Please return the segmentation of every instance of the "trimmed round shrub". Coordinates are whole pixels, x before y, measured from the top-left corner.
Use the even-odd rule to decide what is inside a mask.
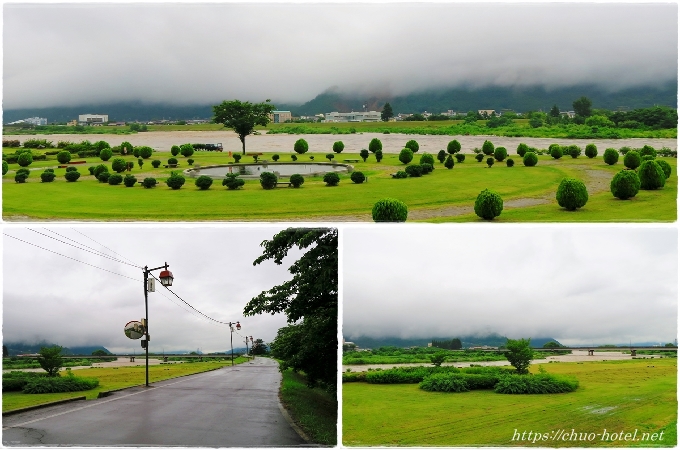
[[[585,184],[579,179],[567,177],[563,179],[557,189],[556,198],[559,205],[560,206],[570,211],[574,211],[578,208],[584,207],[588,200],[588,193]]]
[[[507,158],[507,150],[503,147],[497,147],[494,151],[494,156],[497,161],[501,162]]]
[[[464,162],[466,155],[462,153],[458,153],[454,155],[458,163],[460,163]]]
[[[87,168],[87,169],[90,175],[94,175],[94,170],[96,166],[90,166],[88,167]]]
[[[374,138],[370,141],[368,149],[371,153],[375,153],[378,150],[382,150],[382,143],[379,139],[375,138]]]
[[[638,151],[641,157],[647,156],[651,156],[655,158],[656,158],[657,154],[656,150],[652,147],[648,145],[645,145]]]
[[[130,174],[128,174],[124,177],[123,182],[126,187],[134,187],[137,182],[137,178],[134,176]]]
[[[109,172],[102,172],[96,176],[97,180],[101,183],[108,183],[108,181],[111,175]]]
[[[563,151],[561,146],[556,144],[551,144],[551,145],[549,149],[550,155],[551,156],[555,159],[560,159],[563,155]]]
[[[195,150],[191,144],[184,144],[180,146],[180,154],[185,157],[189,157],[193,155]]]
[[[110,176],[106,179],[109,181],[107,181],[109,185],[117,185],[121,184],[123,180],[123,176],[119,174],[110,174]]]
[[[662,168],[666,178],[667,180],[670,176],[672,170],[670,164],[663,160],[659,159],[654,161]]]
[[[375,153],[376,162],[380,162],[383,158],[383,154],[382,150],[377,150]]]
[[[357,171],[353,172],[350,177],[352,182],[359,184],[363,183],[366,179],[365,175],[361,172]]]
[[[97,178],[101,173],[109,171],[107,166],[103,164],[98,164],[100,165],[95,166],[92,174]]]
[[[609,165],[613,165],[617,163],[619,158],[619,152],[616,150],[612,148],[607,148],[604,153],[603,155],[603,159],[605,163]]]
[[[445,161],[444,165],[447,169],[451,169],[453,168],[455,164],[454,162],[451,154],[449,154]],[[460,155],[461,154],[457,154],[456,156]]]
[[[174,165],[178,164],[178,160],[176,158],[172,157],[167,160],[168,165]]]
[[[139,156],[144,159],[147,159],[151,157],[153,153],[153,149],[151,147],[147,146],[143,146],[139,148]]]
[[[331,162],[335,155],[331,153],[327,154],[326,153],[326,158]]]
[[[372,217],[375,222],[405,222],[408,215],[408,209],[406,204],[399,200],[390,198],[386,198],[380,200],[375,203],[372,209]]]
[[[294,151],[298,154],[303,154],[307,152],[309,148],[307,141],[303,139],[298,139],[294,144]]]
[[[7,161],[3,160],[2,163],[2,174],[3,176],[7,174],[9,169],[9,167]]]
[[[262,172],[260,176],[260,183],[263,189],[271,189],[275,188],[278,180],[276,175],[274,173],[270,172]]]
[[[640,154],[636,151],[630,151],[625,155],[623,160],[624,166],[632,170],[634,170],[638,168],[642,162]]]
[[[480,153],[479,153],[475,155],[475,160],[476,158],[477,162],[481,162],[483,160],[484,156],[484,154]]]
[[[435,162],[434,157],[430,154],[425,152],[425,153],[422,154],[419,161],[421,165],[426,163],[434,166]]]
[[[172,156],[176,156],[179,155],[181,150],[179,146],[175,145],[174,144],[171,148],[171,152]]]
[[[413,159],[413,154],[412,150],[408,148],[403,148],[405,149],[402,149],[399,155],[399,159],[403,164],[407,164],[411,162]]]
[[[493,157],[488,157],[490,158],[487,158],[486,162],[489,168],[493,165],[495,161]]]
[[[233,156],[235,163],[239,163],[241,158],[242,158],[242,155],[238,154],[234,154]],[[294,161],[298,158],[294,155],[291,157],[295,158],[293,159]]]
[[[145,178],[142,182],[142,186],[147,189],[149,189],[155,187],[157,183],[157,181],[155,178],[149,177],[147,178]]]
[[[57,154],[57,158],[58,162],[62,164],[66,164],[70,162],[71,158],[71,153],[68,151],[62,151]]]
[[[135,147],[132,153],[134,157],[139,158],[140,156],[140,152],[139,147]]]
[[[292,174],[289,180],[291,184],[292,187],[297,188],[301,187],[304,182],[304,178],[302,175],[298,174]]]
[[[528,145],[523,143],[520,143],[518,146],[516,151],[517,153],[520,157],[524,157],[524,156],[529,149]]]
[[[654,190],[663,187],[665,184],[666,176],[661,166],[654,160],[649,160],[647,161],[643,161],[637,171],[641,183],[640,188],[646,190]]]
[[[591,159],[596,157],[598,153],[597,148],[595,144],[587,144],[585,148],[585,155],[589,158]]]
[[[276,154],[275,153],[272,157],[272,160],[276,162],[280,159],[280,155]]]
[[[639,192],[640,186],[640,179],[637,173],[631,170],[624,170],[616,173],[610,184],[610,190],[614,196],[622,200],[625,200],[634,197]]]
[[[461,148],[461,144],[456,140],[451,140],[447,145],[447,152],[452,155],[457,153],[460,152]]]
[[[153,160],[151,163],[154,168],[158,168],[161,164],[161,161],[156,159],[157,160]]]
[[[431,173],[434,169],[434,165],[428,163],[419,164],[421,165],[422,171],[423,175]]]
[[[440,163],[444,163],[447,157],[447,152],[443,150],[440,150],[437,155],[437,159]]]
[[[54,173],[54,169],[50,168],[46,168],[45,170],[44,168],[44,172],[49,172]],[[28,170],[26,169],[18,169],[21,170]]]
[[[291,160],[293,161],[297,161],[297,155],[293,154],[291,156]]]
[[[485,155],[489,156],[493,155],[494,151],[495,148],[493,143],[487,140],[485,140],[482,146],[482,153]]]
[[[227,174],[225,178],[222,181],[222,186],[226,186],[228,190],[234,190],[238,189],[243,186],[244,186],[245,182],[242,178],[238,178],[238,174],[232,174]]]
[[[64,377],[38,377],[29,379],[25,385],[22,392],[26,394],[42,394],[49,393],[72,392],[90,390],[96,388],[99,384],[99,380],[95,378],[90,378],[70,376]]]
[[[491,220],[500,215],[503,209],[503,201],[500,195],[497,193],[488,189],[484,189],[477,197],[474,206],[475,213],[480,217],[486,220]]]
[[[127,163],[124,159],[120,158],[114,158],[112,161],[112,170],[118,173],[120,173],[124,172],[127,168]]]
[[[338,141],[334,142],[332,149],[334,153],[340,154],[344,149],[344,143],[341,141]]]
[[[187,160],[187,164],[191,166],[192,164],[193,166],[194,161],[195,160],[190,158],[188,159]],[[141,168],[141,165],[140,166]]]
[[[394,178],[401,179],[407,178],[408,176],[408,174],[404,171],[397,171],[394,176]]]
[[[329,172],[324,175],[323,180],[326,184],[326,186],[336,186],[340,183],[340,178],[338,174],[334,172]]]
[[[78,171],[78,168],[76,167],[67,167],[65,171],[66,172]]]
[[[640,158],[644,161],[645,160],[653,160],[656,158],[653,156],[649,155],[645,155]]]
[[[421,177],[423,173],[422,166],[418,164],[412,164],[414,165],[409,165],[405,168],[405,172],[411,177]]]
[[[369,156],[370,155],[368,150],[364,149],[363,148],[360,152],[360,157],[364,160],[362,161],[366,162],[366,160]]]
[[[54,172],[49,172],[45,171],[40,175],[42,183],[43,182],[53,182],[56,176]]]
[[[25,183],[27,178],[28,178],[28,174],[21,172],[17,172],[14,178],[16,183]]]
[[[581,148],[575,145],[570,145],[568,148],[568,152],[571,157],[574,158],[579,158],[577,157],[581,155]]]
[[[530,151],[530,152],[525,153],[524,157],[523,158],[523,164],[528,167],[532,167],[536,165],[538,161],[538,157],[535,153]]]
[[[30,165],[33,161],[33,157],[30,151],[26,151],[22,153],[17,157],[17,163],[22,167],[26,167]]]
[[[126,141],[125,141],[121,143],[120,148],[120,153],[124,155],[129,154],[133,151],[133,147],[131,143]]]
[[[16,171],[17,174],[24,174],[27,178],[30,174],[30,170],[26,168],[21,168]]]
[[[213,180],[211,177],[204,175],[198,177],[195,181],[195,185],[201,190],[205,190],[209,189],[213,182]]]
[[[410,140],[405,144],[405,148],[407,148],[411,149],[413,153],[414,153],[418,152],[419,148],[419,144],[414,140]]]
[[[178,190],[183,186],[185,182],[185,178],[183,176],[173,172],[172,174],[166,181],[167,186],[174,190]]]
[[[111,149],[110,148],[106,148],[102,150],[101,151],[99,155],[102,161],[108,161],[113,155],[113,153]]]
[[[80,174],[77,170],[75,171],[67,171],[65,174],[65,179],[69,182],[73,182],[77,181],[80,176]]]
[[[514,165],[514,160],[512,158],[508,158],[506,161],[507,168],[508,167],[513,167]]]

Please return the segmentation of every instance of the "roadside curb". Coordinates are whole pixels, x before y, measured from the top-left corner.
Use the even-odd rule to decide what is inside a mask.
[[[314,444],[305,432],[297,425],[283,405],[279,395],[278,404],[279,408],[284,418],[288,423],[294,430],[303,440],[309,444]]]
[[[82,400],[86,400],[86,396],[81,396],[68,399],[60,400],[27,407],[23,408],[15,409],[3,412],[2,415],[3,417],[17,414],[43,408]]]

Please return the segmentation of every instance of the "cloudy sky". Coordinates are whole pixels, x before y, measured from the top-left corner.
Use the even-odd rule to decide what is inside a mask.
[[[678,295],[677,229],[673,227],[588,227],[572,225],[568,227],[498,227],[492,226],[351,228],[344,231],[343,276],[343,332],[345,336],[441,337],[497,332],[512,338],[529,337],[552,337],[564,344],[575,345],[638,342],[672,342],[677,335]]]
[[[128,321],[144,318],[144,299],[141,269],[106,259],[33,232],[29,228],[63,241],[72,242],[53,233],[57,233],[115,257],[107,247],[134,264],[154,268],[167,263],[175,278],[171,289],[201,312],[222,322],[239,321],[243,328],[239,333],[271,342],[279,328],[287,324],[284,314],[243,317],[243,308],[251,298],[291,278],[287,269],[302,253],[294,248],[280,267],[270,260],[253,267],[253,261],[262,254],[261,242],[271,238],[284,227],[260,226],[217,228],[204,226],[183,228],[161,226],[145,227],[136,226],[78,227],[51,225],[47,228],[6,226],[3,233],[130,278],[126,278],[66,258],[4,236],[3,265],[4,288],[3,311],[3,339],[7,341],[25,340],[33,342],[43,339],[65,346],[80,345],[102,345],[114,352],[142,352],[140,343],[124,337],[123,328]],[[149,294],[149,323],[151,338],[151,351],[178,350],[224,351],[230,348],[230,328],[197,316],[157,283],[156,292]],[[234,348],[244,346],[240,336],[234,333]]]
[[[385,3],[363,4],[350,3],[200,4],[162,3],[140,4],[27,4],[4,4],[3,59],[3,103],[4,109],[74,105],[133,100],[182,104],[208,103],[233,98],[255,101],[271,98],[275,102],[305,102],[329,88],[366,94],[399,94],[443,86],[520,85],[539,84],[549,88],[580,83],[596,83],[611,89],[660,83],[677,78],[678,4],[526,3]]]

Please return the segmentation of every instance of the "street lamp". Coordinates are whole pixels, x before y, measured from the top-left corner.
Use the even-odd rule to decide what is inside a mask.
[[[234,365],[233,344],[233,338],[234,326],[235,326],[237,330],[241,330],[241,326],[238,320],[235,324],[229,321],[230,333],[231,354],[231,358],[232,366]]]
[[[153,270],[165,269],[160,272],[159,277],[161,284],[166,287],[171,286],[174,278],[172,274],[168,269],[168,265],[167,262],[162,266],[150,269],[146,265],[143,269],[144,273],[144,286],[145,308],[145,318],[143,323],[145,336],[141,342],[142,348],[146,349],[146,387],[149,387],[149,343],[150,339],[148,323],[148,292],[155,290],[153,286],[149,284],[149,275]]]

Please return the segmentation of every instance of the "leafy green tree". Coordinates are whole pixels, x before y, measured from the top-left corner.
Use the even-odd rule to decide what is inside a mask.
[[[9,167],[7,161],[3,160],[2,163],[2,174],[3,176],[6,175],[9,169]]]
[[[390,118],[394,117],[393,109],[392,108],[389,102],[385,104],[381,113],[381,120],[385,122],[389,121]]]
[[[453,168],[455,164],[453,160],[452,155],[449,154],[445,161],[444,165],[447,169],[451,169]]]
[[[440,150],[437,155],[437,159],[440,163],[444,163],[447,157],[447,155],[446,151],[442,150]]]
[[[383,158],[383,154],[382,150],[377,150],[374,155],[375,155],[376,161],[377,162],[379,163]]]
[[[363,148],[360,152],[360,156],[363,160],[365,162],[369,155],[369,154],[368,150],[364,149]]]
[[[97,349],[90,354],[93,356],[107,356],[109,353],[106,351],[102,349]]]
[[[290,368],[296,371],[304,371],[311,386],[318,384],[332,391],[336,387],[337,371],[338,262],[338,230],[331,228],[290,228],[280,232],[271,240],[262,242],[263,254],[255,260],[254,266],[271,259],[280,266],[292,247],[307,251],[290,268],[292,279],[261,293],[250,301],[244,309],[244,316],[250,316],[266,313],[270,314],[285,313],[289,326],[279,329],[276,339],[270,345],[273,356],[281,360],[281,371]]]
[[[560,110],[556,104],[554,104],[549,113],[549,116],[553,118],[559,118],[560,116]]]
[[[574,109],[575,114],[579,116],[584,118],[588,117],[592,115],[592,101],[586,97],[583,96],[573,102],[572,105]]]
[[[253,345],[251,349],[250,354],[256,356],[261,355],[265,355],[269,354],[269,350],[267,346],[263,341],[262,339],[256,339],[253,343]]]
[[[246,153],[245,140],[247,136],[253,133],[256,125],[266,126],[270,121],[269,115],[275,110],[275,106],[271,104],[269,98],[265,102],[261,103],[253,104],[249,102],[242,102],[238,100],[224,101],[219,105],[213,106],[214,117],[213,122],[222,124],[226,127],[235,131],[242,143],[242,150],[244,155]]]
[[[446,353],[444,352],[440,352],[429,356],[429,358],[432,364],[436,367],[440,367],[443,362],[445,361],[446,357]]]
[[[506,345],[506,351],[504,355],[506,358],[519,374],[527,374],[529,366],[533,357],[533,349],[531,348],[530,339],[517,339],[519,340],[508,339]]]
[[[54,377],[58,375],[59,370],[63,365],[63,360],[61,354],[63,348],[60,346],[55,346],[53,347],[42,347],[39,352],[37,359],[42,369],[46,371],[49,377]]]

